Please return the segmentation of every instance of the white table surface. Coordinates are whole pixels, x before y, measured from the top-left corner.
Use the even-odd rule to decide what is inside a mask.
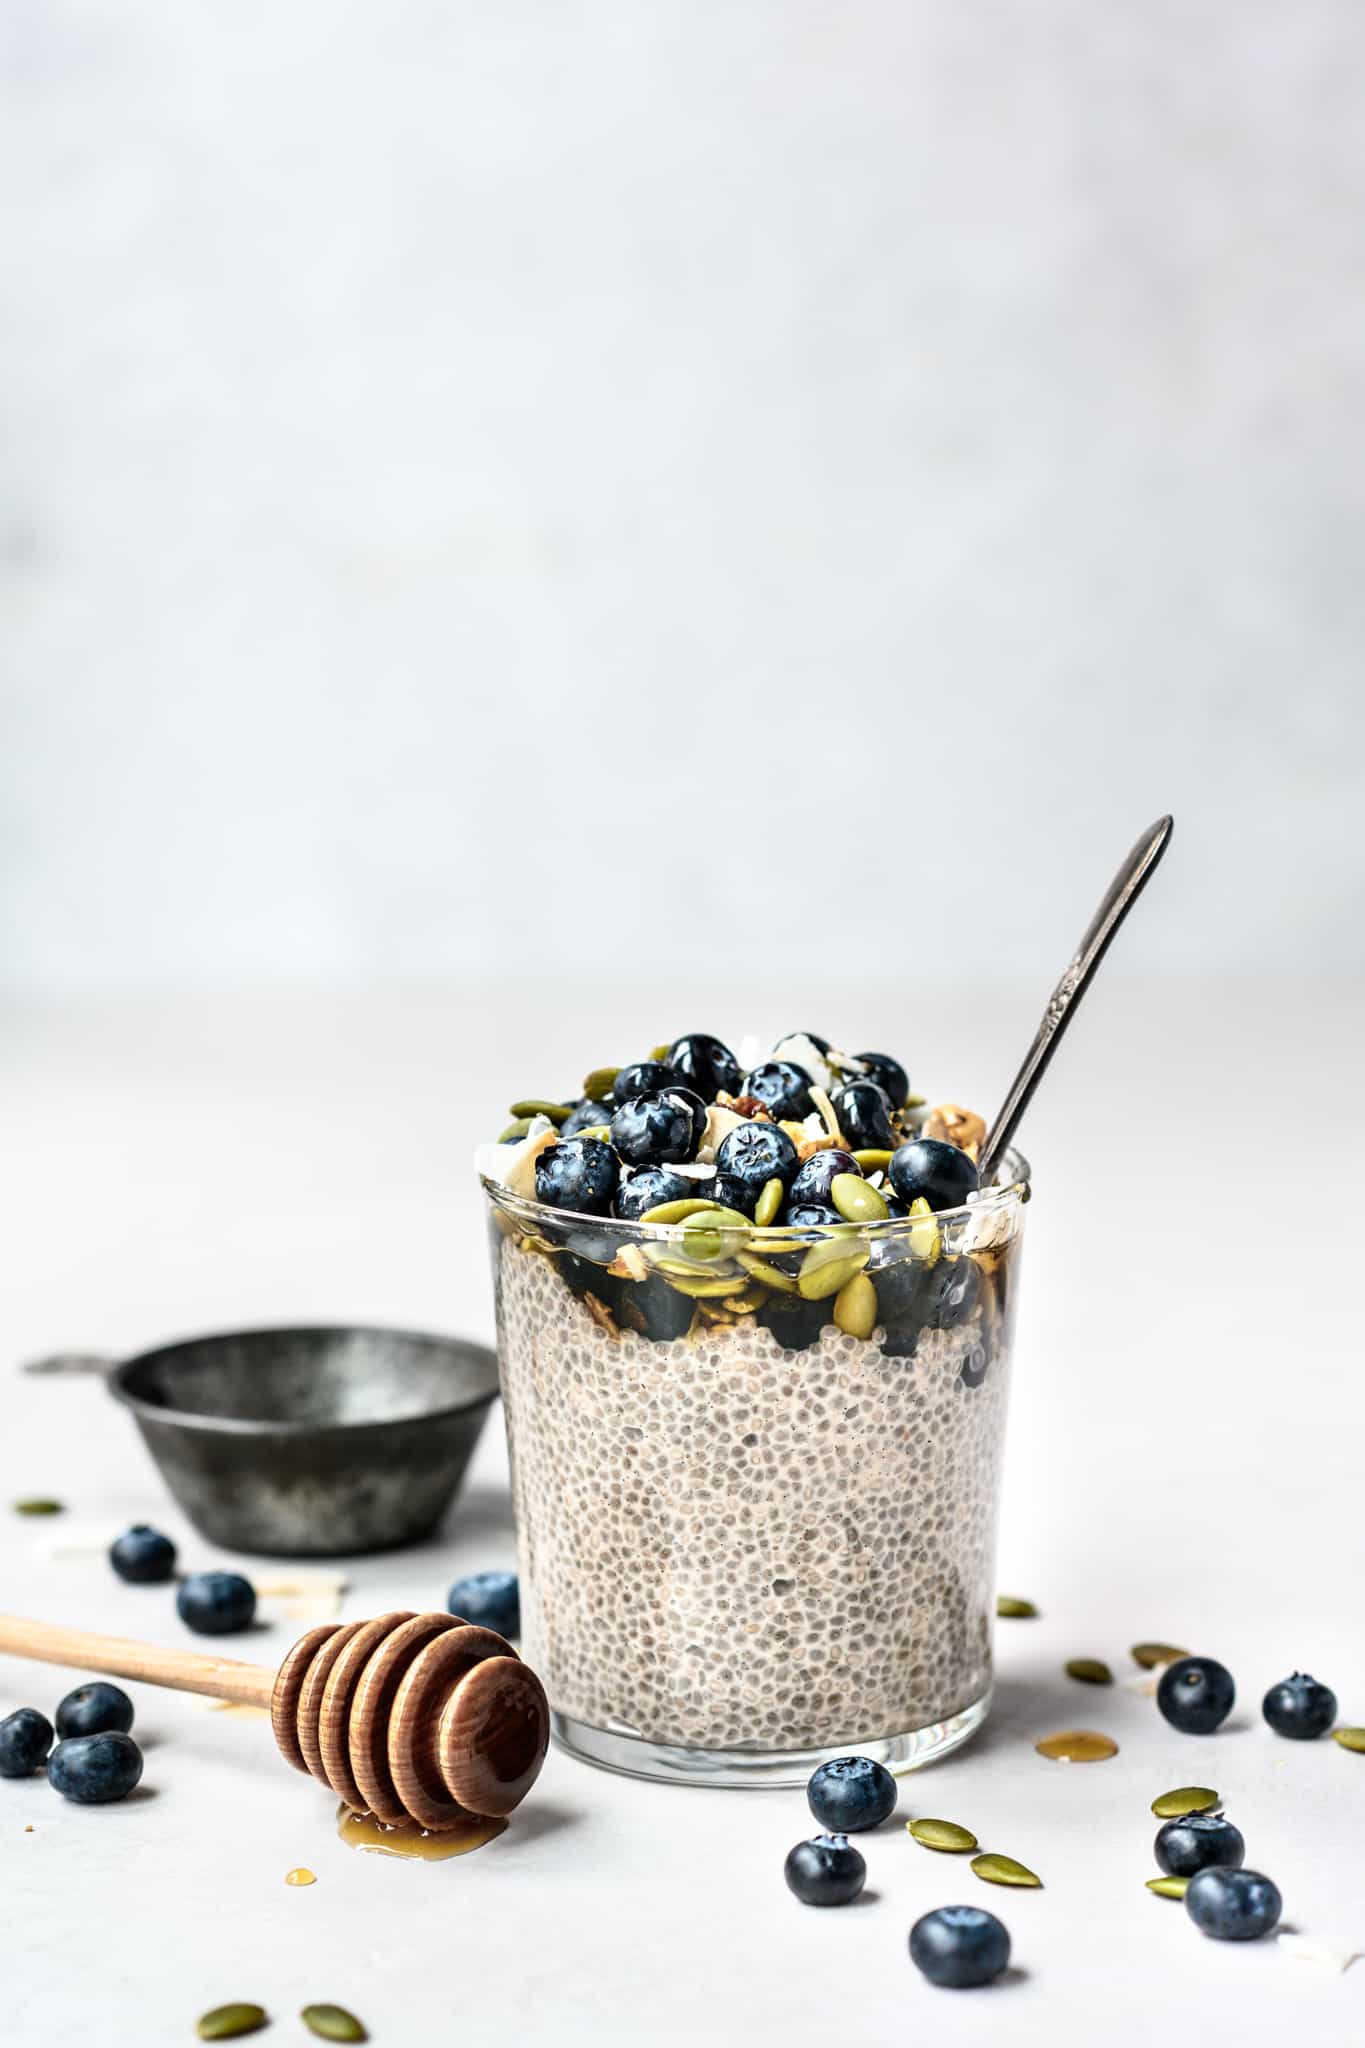
[[[1215,1784],[1303,1935],[1365,1950],[1365,1757],[1274,1739],[1256,1710],[1264,1686],[1299,1665],[1335,1685],[1344,1718],[1365,1722],[1358,1224],[1365,991],[1266,984],[1164,991],[1111,978],[1093,996],[1025,1133],[1034,1168],[999,1581],[1042,1606],[1040,1621],[1000,1625],[998,1704],[983,1736],[945,1764],[902,1781],[900,1813],[954,1817],[1045,1876],[1041,1893],[999,1892],[890,1826],[868,1839],[869,1892],[845,1912],[803,1910],[781,1881],[786,1849],[812,1829],[801,1794],[685,1791],[615,1779],[556,1754],[507,1836],[474,1857],[432,1867],[358,1855],[335,1840],[328,1795],[278,1762],[266,1727],[148,1687],[135,1688],[145,1789],[106,1810],[64,1806],[42,1781],[0,1784],[0,1954],[7,2044],[175,2044],[210,2004],[249,1997],[269,2007],[275,2039],[307,2039],[295,2015],[309,1999],[349,2004],[381,2043],[898,2042],[947,2026],[954,2041],[1139,2044],[1155,2037],[1342,2044],[1365,2037],[1365,1960],[1343,1975],[1275,1940],[1244,1948],[1202,1940],[1178,1906],[1147,1895],[1155,1793],[1186,1781]],[[58,1539],[102,1541],[142,1517],[174,1535],[187,1568],[227,1562],[174,1511],[124,1416],[94,1382],[20,1378],[19,1361],[60,1347],[131,1349],[176,1334],[285,1318],[367,1319],[488,1334],[492,1313],[470,1151],[514,1093],[551,1091],[678,1028],[810,1025],[908,1054],[916,1084],[991,1109],[1029,1033],[1043,987],[975,992],[736,990],[701,1014],[677,989],[541,989],[527,987],[379,996],[90,1001],[5,1013],[0,1103],[4,1297],[0,1501],[50,1491],[68,1504],[59,1522],[0,1515],[0,1608],[185,1644],[168,1590],[122,1587],[95,1550],[52,1556]],[[452,1575],[514,1556],[497,1413],[441,1540],[394,1557],[350,1560],[343,1615],[439,1605]],[[1235,1715],[1215,1738],[1180,1738],[1132,1684],[1099,1693],[1061,1675],[1068,1655],[1103,1655],[1129,1681],[1128,1644],[1165,1637],[1223,1658],[1240,1683]],[[933,1991],[907,1962],[906,1930],[923,1910],[968,1898],[997,1910],[1012,1930],[1016,1971],[986,1994]],[[1113,1731],[1120,1757],[1090,1768],[1044,1763],[1032,1741],[1077,1723]],[[0,1708],[55,1705],[67,1675],[0,1658]],[[285,1620],[222,1648],[273,1663],[298,1628]],[[536,1058],[549,1003],[562,1058]],[[318,1873],[307,1890],[283,1885],[297,1863]]]

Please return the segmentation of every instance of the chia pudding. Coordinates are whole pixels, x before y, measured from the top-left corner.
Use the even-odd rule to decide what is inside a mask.
[[[845,1055],[807,1033],[742,1066],[719,1041],[694,1035],[625,1070],[597,1070],[575,1103],[525,1102],[500,1144],[482,1149],[519,1550],[524,1654],[546,1683],[561,1742],[615,1769],[717,1782],[795,1782],[820,1754],[853,1746],[901,1767],[942,1752],[980,1723],[990,1695],[995,1531],[1027,1164],[1010,1153],[993,1187],[977,1188],[974,1157],[985,1131],[970,1111],[913,1097],[903,1068],[883,1054]]]

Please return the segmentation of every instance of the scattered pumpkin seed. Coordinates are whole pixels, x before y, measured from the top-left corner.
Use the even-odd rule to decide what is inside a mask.
[[[18,1514],[28,1516],[39,1516],[55,1514],[65,1511],[62,1503],[56,1499],[41,1497],[19,1499],[13,1502],[13,1511]]]
[[[1209,1787],[1186,1786],[1164,1793],[1151,1802],[1151,1813],[1162,1819],[1179,1818],[1192,1813],[1205,1813],[1220,1805],[1219,1794]]]
[[[362,2042],[368,2039],[367,2031],[361,2022],[346,2009],[336,2005],[323,2003],[306,2006],[301,2011],[300,2016],[309,2030],[317,2036],[331,2041]]]
[[[910,1203],[908,1213],[914,1221],[907,1237],[913,1254],[931,1265],[937,1261],[942,1247],[941,1232],[928,1201],[921,1196]]]
[[[973,1857],[970,1867],[975,1875],[988,1882],[1018,1887],[1041,1888],[1042,1880],[1026,1866],[1010,1856],[994,1852],[987,1852]]]
[[[908,1833],[922,1845],[941,1852],[958,1853],[979,1849],[978,1838],[966,1828],[951,1822],[934,1818],[920,1818],[906,1823]]]
[[[785,1196],[785,1185],[779,1177],[774,1176],[765,1183],[755,1207],[754,1222],[761,1227],[765,1227],[774,1221],[782,1206]]]
[[[998,1618],[1038,1618],[1039,1610],[1031,1600],[1001,1594],[997,1596],[996,1611]]]
[[[821,1300],[837,1294],[851,1278],[867,1264],[871,1251],[866,1244],[858,1246],[847,1239],[832,1238],[810,1246],[803,1259],[798,1280],[798,1289],[802,1297],[808,1300]]]
[[[656,1205],[643,1213],[638,1220],[642,1223],[668,1225],[679,1223],[694,1214],[717,1209],[718,1204],[702,1198],[679,1198],[674,1200]]]
[[[196,2023],[196,2033],[202,2040],[219,2040],[239,2037],[258,2030],[268,2024],[268,2015],[262,2006],[248,2002],[231,2002],[210,2010],[202,2015]]]
[[[1146,1642],[1133,1645],[1131,1654],[1135,1662],[1144,1669],[1151,1669],[1178,1661],[1190,1654],[1187,1650],[1167,1644],[1152,1642]]]
[[[1190,1882],[1189,1876],[1163,1875],[1146,1880],[1146,1888],[1153,1893],[1166,1898],[1180,1899],[1184,1898]]]
[[[1090,1658],[1076,1658],[1067,1661],[1064,1668],[1067,1676],[1082,1682],[1099,1685],[1112,1685],[1114,1681],[1112,1672],[1107,1664],[1101,1660]]]
[[[1052,1760],[1078,1762],[1106,1760],[1118,1753],[1118,1745],[1108,1736],[1096,1731],[1086,1730],[1067,1730],[1039,1741],[1034,1745],[1037,1753]]]
[[[869,1176],[876,1171],[885,1171],[889,1166],[893,1152],[883,1149],[869,1148],[855,1151],[852,1155],[864,1174]]]
[[[858,1223],[872,1223],[885,1221],[890,1213],[882,1195],[862,1177],[848,1173],[834,1175],[830,1185],[830,1199],[832,1204],[847,1221]]]
[[[797,1279],[751,1253],[739,1250],[736,1255],[737,1262],[749,1275],[767,1287],[786,1294],[795,1294],[799,1291]]]
[[[874,1285],[866,1273],[859,1271],[852,1276],[836,1294],[833,1309],[833,1319],[837,1327],[846,1334],[859,1339],[869,1338],[876,1327],[878,1304]]]
[[[1365,1753],[1365,1727],[1353,1726],[1343,1726],[1333,1729],[1332,1734],[1334,1740],[1345,1749],[1358,1753]]]
[[[620,1067],[602,1067],[590,1071],[584,1079],[582,1090],[583,1097],[592,1101],[606,1103],[610,1101],[616,1078],[620,1071]]]
[[[507,1126],[500,1135],[497,1143],[506,1143],[524,1138],[529,1134],[531,1119],[526,1116],[515,1120]]]
[[[572,1115],[573,1105],[539,1099],[525,1099],[514,1102],[507,1113],[514,1118],[532,1118],[536,1116],[543,1116],[556,1125],[562,1125]]]

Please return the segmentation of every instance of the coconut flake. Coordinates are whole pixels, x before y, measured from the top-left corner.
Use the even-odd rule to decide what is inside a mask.
[[[699,1160],[691,1163],[671,1164],[665,1170],[682,1178],[700,1181],[714,1178],[717,1171],[716,1164]]]
[[[708,1109],[707,1121],[698,1150],[698,1161],[713,1168],[719,1148],[727,1136],[745,1120],[737,1112],[714,1102]],[[673,1169],[685,1172],[685,1168]]]
[[[1285,1930],[1278,1935],[1278,1946],[1291,1956],[1342,1973],[1365,1952],[1347,1943],[1320,1939]]]
[[[790,1061],[799,1066],[820,1086],[827,1092],[836,1085],[835,1076],[825,1058],[805,1033],[794,1033],[779,1041],[774,1047],[770,1058]]]
[[[515,1144],[484,1144],[475,1149],[476,1170],[486,1178],[529,1200],[535,1198],[535,1163],[541,1152],[558,1140],[558,1130],[549,1118],[539,1114],[532,1119],[526,1136]]]

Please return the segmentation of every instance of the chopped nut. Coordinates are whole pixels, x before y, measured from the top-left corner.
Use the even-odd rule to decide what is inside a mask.
[[[582,1298],[595,1324],[605,1333],[613,1337],[619,1336],[619,1331],[610,1311],[602,1301],[588,1290]]]
[[[634,1244],[627,1244],[620,1247],[616,1256],[606,1270],[615,1277],[628,1279],[641,1283],[649,1277],[649,1267],[639,1246]]]
[[[985,1120],[975,1113],[951,1103],[943,1103],[930,1107],[922,1123],[920,1136],[954,1144],[976,1161],[986,1133]]]
[[[844,1146],[844,1139],[830,1099],[825,1090],[817,1084],[812,1084],[809,1093],[813,1101],[833,1144],[841,1148]]]

